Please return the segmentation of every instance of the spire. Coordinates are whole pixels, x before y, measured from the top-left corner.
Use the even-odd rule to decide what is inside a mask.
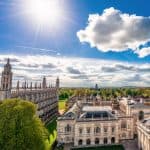
[[[24,89],[24,82],[22,82],[22,89]]]
[[[25,80],[24,85],[24,89],[26,89],[26,86],[27,84]]]
[[[30,84],[30,90],[32,90],[32,81]]]
[[[10,59],[8,57],[7,62],[8,66],[10,63]]]
[[[37,89],[37,82],[35,82],[35,89]]]
[[[100,89],[98,88],[98,84],[95,84],[95,90],[96,90]]]
[[[28,81],[26,87],[28,90]]]
[[[39,87],[41,90],[41,84],[40,82]]]
[[[19,90],[19,81],[18,79],[16,89]]]
[[[7,62],[4,66],[3,73],[2,71],[1,84],[1,89],[5,91],[11,91],[12,87],[12,77],[11,66],[8,58],[7,61]]]
[[[11,70],[10,59],[8,57],[7,62],[4,66],[4,71],[7,72],[11,72]]]
[[[57,77],[56,82],[56,88],[59,89],[59,83],[60,85],[59,77]]]
[[[46,77],[45,76],[43,77],[42,88],[44,88],[44,90],[47,86],[46,81]]]

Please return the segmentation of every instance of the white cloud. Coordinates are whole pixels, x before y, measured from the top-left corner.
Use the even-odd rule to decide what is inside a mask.
[[[89,43],[91,47],[95,47],[99,50],[104,52],[113,51],[118,52],[125,51],[131,48],[134,52],[140,45],[143,45],[149,41],[150,41],[150,17],[136,16],[135,14],[131,15],[126,13],[122,13],[120,10],[114,9],[112,6],[111,8],[105,9],[102,14],[90,14],[88,19],[88,23],[85,29],[81,30],[77,32],[77,35],[80,41],[81,42],[85,42]]]
[[[150,63],[145,63],[141,64],[135,63],[130,63],[118,61],[107,60],[97,59],[81,58],[77,58],[55,57],[43,55],[31,55],[26,56],[8,55],[0,55],[0,71],[2,71],[2,67],[6,62],[6,58],[10,57],[12,66],[14,86],[18,79],[22,81],[27,80],[28,82],[35,81],[41,82],[42,76],[47,76],[47,80],[54,85],[56,77],[59,76],[61,81],[61,86],[71,86],[73,87],[86,86],[90,87],[95,85],[97,82],[101,87],[112,86],[150,86],[149,76],[150,78]]]
[[[150,55],[150,47],[144,47],[146,48],[139,49],[134,52],[138,54],[140,58],[142,58],[146,56]]]

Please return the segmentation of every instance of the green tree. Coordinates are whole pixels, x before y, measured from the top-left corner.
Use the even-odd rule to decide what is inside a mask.
[[[10,100],[4,100],[0,105],[0,149],[3,150],[45,150],[45,141],[46,141],[48,137],[48,133],[46,129],[39,118],[35,115],[36,111],[36,107],[33,103],[26,101],[18,99],[14,99]]]
[[[139,120],[143,120],[144,118],[144,112],[142,111],[140,111],[139,114],[138,118],[139,116]]]

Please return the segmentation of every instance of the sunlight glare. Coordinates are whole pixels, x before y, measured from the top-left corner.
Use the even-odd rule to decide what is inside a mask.
[[[36,21],[41,24],[47,24],[49,23],[54,25],[58,24],[61,19],[62,14],[63,16],[63,11],[58,2],[58,0],[26,0],[28,1],[26,6],[29,11],[29,13],[30,17]]]

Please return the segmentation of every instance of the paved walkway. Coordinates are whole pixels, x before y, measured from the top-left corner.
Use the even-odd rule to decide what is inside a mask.
[[[70,150],[70,148],[74,145],[70,144],[65,144],[64,146],[64,150]]]
[[[121,142],[123,145],[125,149],[126,150],[139,150],[138,147],[137,143],[137,139],[133,140],[125,140]]]

